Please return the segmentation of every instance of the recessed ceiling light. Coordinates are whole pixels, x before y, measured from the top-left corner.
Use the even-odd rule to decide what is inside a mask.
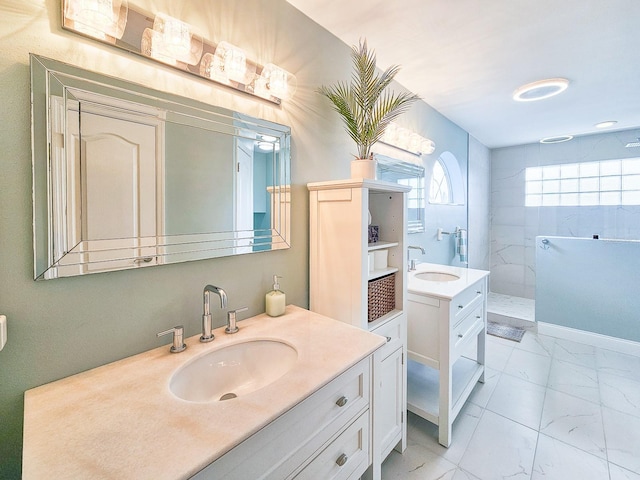
[[[560,135],[562,136],[547,137],[540,140],[540,143],[548,144],[559,143],[565,142],[573,139],[573,135]]]
[[[611,120],[609,121],[605,121],[595,124],[595,127],[601,129],[608,128],[618,123],[617,121]]]
[[[566,90],[569,84],[569,80],[562,78],[553,78],[551,79],[541,80],[521,86],[513,93],[513,99],[517,101],[535,101],[544,99],[558,94]]]

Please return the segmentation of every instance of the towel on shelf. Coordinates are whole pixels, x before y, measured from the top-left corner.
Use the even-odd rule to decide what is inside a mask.
[[[462,263],[468,263],[467,246],[467,231],[464,229],[459,229],[457,233],[457,252],[459,256]]]

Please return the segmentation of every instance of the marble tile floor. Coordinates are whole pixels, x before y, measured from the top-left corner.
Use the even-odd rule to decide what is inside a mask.
[[[535,300],[531,299],[489,292],[487,302],[487,311],[489,321],[495,321],[500,323],[533,328],[535,327]]]
[[[382,475],[383,480],[401,479],[418,480],[542,480],[640,480],[640,358],[612,351],[542,335],[527,330],[521,344],[487,335],[487,366],[486,383],[477,385],[453,426],[453,441],[448,450],[437,443],[437,426],[411,413],[408,417],[408,446],[404,454],[392,452],[383,464]]]

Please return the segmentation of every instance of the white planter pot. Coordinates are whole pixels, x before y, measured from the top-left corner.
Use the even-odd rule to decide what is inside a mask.
[[[368,179],[376,179],[376,169],[377,161],[368,159],[356,159],[351,161],[351,178],[355,179],[359,178]]]

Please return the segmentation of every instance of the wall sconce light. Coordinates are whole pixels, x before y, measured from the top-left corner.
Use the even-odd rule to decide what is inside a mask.
[[[84,34],[109,43],[115,43],[116,39],[122,38],[127,23],[128,9],[128,5],[127,0],[67,0],[63,9],[63,25]]]
[[[390,123],[387,127],[383,136],[380,140],[381,142],[417,155],[427,154],[426,155],[432,154],[435,150],[435,142],[425,138],[416,133],[404,128],[400,127],[394,123]]]
[[[189,65],[195,65],[199,63],[202,55],[203,47],[203,42],[198,36],[192,33],[192,29],[190,25],[166,14],[158,13],[155,17],[153,29],[145,28],[141,42],[141,50],[143,54],[167,64],[174,65],[179,62]]]
[[[297,80],[294,75],[279,67],[271,63],[263,67],[262,71],[255,81],[254,93],[264,98],[268,98],[271,96],[285,100],[292,97],[297,87]]]
[[[230,81],[245,85],[250,84],[253,80],[255,72],[248,69],[247,62],[247,57],[244,50],[225,41],[221,41],[216,47],[214,54],[207,53],[203,56],[200,68],[200,74],[204,77],[224,83],[229,84]]]

